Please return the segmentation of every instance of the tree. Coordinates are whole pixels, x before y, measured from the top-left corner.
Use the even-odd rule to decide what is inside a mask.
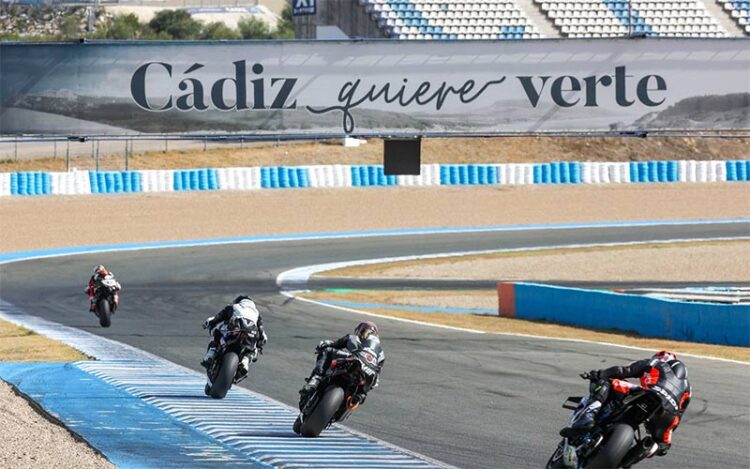
[[[107,32],[106,37],[109,39],[136,39],[141,36],[141,32],[144,26],[139,20],[137,16],[131,13],[132,14],[119,14],[114,16]]]
[[[238,22],[238,27],[243,39],[271,39],[273,36],[267,23],[253,16],[242,20]]]
[[[160,10],[149,23],[149,27],[159,36],[163,33],[174,39],[194,39],[200,34],[201,28],[201,23],[193,19],[187,11],[183,10]]]
[[[282,11],[281,19],[278,21],[276,29],[273,34],[274,38],[281,39],[294,39],[295,37],[294,26],[293,22],[291,5],[288,2],[284,7]]]
[[[205,25],[200,35],[200,39],[217,40],[234,40],[241,39],[240,35],[237,31],[230,28],[223,23],[219,22],[213,22]]]
[[[70,15],[72,16],[67,16],[61,21],[60,26],[61,35],[66,39],[72,39],[80,37],[80,19],[75,15]]]

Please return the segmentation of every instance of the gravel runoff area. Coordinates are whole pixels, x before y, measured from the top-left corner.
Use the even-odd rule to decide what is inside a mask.
[[[0,467],[19,469],[59,468],[95,469],[116,467],[102,456],[94,451],[87,443],[77,440],[67,429],[48,420],[41,415],[23,398],[15,394],[10,385],[0,380],[0,454]]]
[[[432,188],[383,188],[322,190],[288,190],[245,192],[218,192],[195,194],[150,194],[107,196],[6,197],[0,200],[0,252],[87,245],[271,234],[429,227],[507,225],[634,220],[682,219],[712,219],[750,216],[750,186],[738,184],[664,185],[653,184],[641,186],[588,186]],[[42,418],[21,398],[14,395],[4,383],[0,385],[0,467],[109,467],[108,463],[84,444],[75,441],[68,432]],[[22,446],[30,442],[41,442],[36,449]]]

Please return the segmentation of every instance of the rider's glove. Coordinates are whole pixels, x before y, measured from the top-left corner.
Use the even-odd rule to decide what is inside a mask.
[[[584,379],[587,379],[593,382],[595,381],[599,381],[601,378],[601,374],[600,370],[590,370],[592,371],[582,373],[580,376]]]
[[[330,346],[334,343],[333,342],[332,340],[324,340],[320,342],[316,348],[318,351]]]
[[[265,331],[263,331],[261,336],[260,345],[263,346],[268,342],[268,337]]]
[[[208,329],[210,326],[210,322],[215,318],[212,316],[208,318],[203,322],[202,327],[204,329]]]

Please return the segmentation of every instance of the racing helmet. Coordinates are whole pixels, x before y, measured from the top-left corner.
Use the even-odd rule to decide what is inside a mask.
[[[677,356],[673,352],[665,350],[662,350],[653,355],[652,359],[656,359],[663,362],[668,363],[677,360]]]
[[[362,340],[366,340],[370,335],[379,336],[379,330],[377,326],[373,322],[369,321],[364,321],[357,325],[354,331],[357,336]]]
[[[251,297],[250,297],[246,295],[239,295],[233,300],[233,304],[237,304],[244,300],[248,300],[252,301]]]
[[[94,267],[94,273],[93,271],[94,276],[98,276],[103,277],[109,275],[109,271],[102,265],[101,264]]]

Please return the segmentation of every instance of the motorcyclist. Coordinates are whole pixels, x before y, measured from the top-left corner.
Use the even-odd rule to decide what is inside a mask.
[[[113,273],[100,264],[94,267],[93,273],[83,293],[88,294],[90,303],[90,312],[95,312],[96,302],[96,291],[103,286],[105,280],[114,285],[114,290],[113,295],[115,304],[119,306],[119,293],[121,290],[121,285],[115,278]]]
[[[666,455],[671,445],[671,435],[678,426],[684,412],[688,407],[692,394],[686,366],[670,351],[663,350],[646,359],[636,361],[626,366],[615,366],[601,370],[593,370],[580,376],[591,380],[590,394],[585,403],[586,407],[579,418],[569,427],[564,428],[560,433],[563,437],[570,438],[591,429],[600,410],[606,405],[616,405],[621,398],[634,391],[640,389],[655,393],[662,402],[663,411],[650,420],[648,429],[655,442],[641,457],[651,457],[655,454],[661,456]],[[636,377],[640,378],[640,386],[623,380]]]
[[[243,321],[248,321],[254,323],[258,329],[259,339],[256,345],[258,350],[262,350],[263,346],[267,343],[268,337],[264,329],[262,318],[254,301],[249,296],[241,295],[234,299],[233,303],[226,306],[218,313],[214,316],[208,317],[203,324],[203,329],[208,329],[212,339],[208,345],[207,351],[201,362],[202,366],[209,368],[213,362],[216,356],[216,351],[222,336],[220,325],[223,323],[228,323]],[[246,373],[249,371],[250,359],[257,360],[257,351],[253,356],[247,355],[241,358],[239,365],[240,369]]]
[[[376,357],[377,371],[373,378],[365,384],[356,395],[352,396],[352,402],[361,404],[365,400],[367,393],[378,385],[379,378],[385,359],[384,353],[380,344],[379,331],[378,327],[371,321],[365,321],[358,324],[354,330],[354,334],[348,334],[336,340],[325,340],[320,342],[316,349],[318,353],[315,366],[305,385],[299,392],[302,396],[307,395],[317,389],[325,369],[329,367],[332,359],[336,356],[338,351],[356,352],[360,350],[368,350]]]

